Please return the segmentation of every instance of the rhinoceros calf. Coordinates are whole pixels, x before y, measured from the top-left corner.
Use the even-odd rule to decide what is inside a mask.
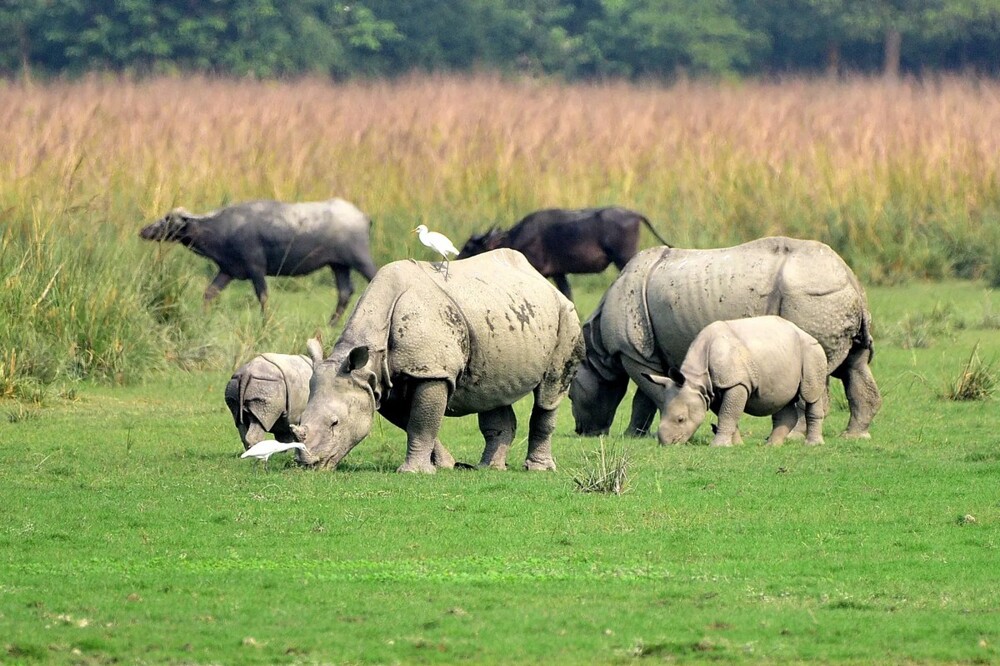
[[[350,269],[358,271],[370,281],[376,272],[369,245],[370,219],[351,203],[337,198],[326,201],[291,203],[272,201],[256,201],[237,204],[198,216],[180,208],[140,230],[140,237],[147,240],[177,242],[218,264],[218,272],[203,294],[206,305],[233,279],[251,280],[262,310],[266,307],[268,292],[265,276],[290,276],[305,275],[326,266],[332,270],[338,290],[338,302],[329,322],[332,327],[346,309],[353,292]]]
[[[313,371],[312,362],[307,356],[266,353],[254,358],[239,368],[232,376],[225,389],[225,399],[246,450],[265,439],[266,433],[272,433],[278,441],[288,443],[296,442],[290,426],[299,420],[309,398],[309,384]]]
[[[844,436],[868,438],[870,424],[882,403],[869,363],[872,353],[871,318],[864,291],[849,266],[828,246],[818,242],[773,236],[728,248],[706,250],[655,248],[637,254],[608,290],[583,327],[587,353],[569,391],[578,434],[607,433],[631,378],[638,385],[627,435],[646,434],[658,406],[663,404],[663,387],[647,380],[646,374],[665,374],[669,368],[678,368],[695,336],[711,322],[774,314],[787,319],[815,338],[825,351],[828,372],[843,382],[851,414]]]
[[[703,421],[709,408],[718,415],[718,427],[712,443],[718,447],[739,443],[738,420],[743,412],[756,416],[772,416],[773,427],[767,442],[780,445],[799,419],[796,404],[800,398],[805,404],[806,443],[822,444],[823,399],[826,391],[827,361],[824,350],[814,338],[789,321],[777,316],[765,316],[735,320],[714,322],[700,332],[690,346],[679,371],[672,371],[669,376],[647,375],[646,379],[665,388],[658,434],[660,445],[684,443],[688,441]]]
[[[427,262],[397,261],[382,268],[360,298],[342,334],[325,360],[319,342],[310,339],[308,347],[315,366],[308,404],[294,433],[307,448],[297,456],[305,464],[332,468],[370,432],[375,411],[407,433],[407,454],[399,472],[434,472],[436,467],[454,466],[454,460],[437,438],[442,417],[477,414],[485,443],[480,465],[504,469],[517,422],[511,404],[531,392],[534,397],[528,436],[527,469],[555,469],[550,443],[557,410],[583,353],[580,325],[574,305],[543,278],[519,252],[503,249],[451,263],[447,276]]]

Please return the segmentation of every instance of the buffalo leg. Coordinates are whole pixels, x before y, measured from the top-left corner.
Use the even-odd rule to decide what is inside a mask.
[[[429,380],[417,382],[414,387],[407,429],[407,446],[406,461],[396,470],[400,472],[419,472],[432,473],[436,471],[432,458],[435,447],[438,443],[437,437],[447,404],[448,396],[448,384],[442,380]]]
[[[882,401],[878,388],[869,366],[870,349],[852,350],[845,361],[833,374],[842,380],[849,406],[850,416],[847,428],[842,436],[848,438],[870,438],[869,425],[881,407]]]
[[[718,415],[718,429],[712,442],[712,446],[729,446],[739,442],[738,427],[739,418],[744,411],[749,394],[745,387],[738,385],[724,391]]]
[[[338,299],[336,309],[329,319],[328,326],[334,326],[340,318],[345,310],[354,292],[354,288],[352,282],[350,274],[350,270],[347,266],[337,265],[331,267],[334,275],[338,294]]]
[[[555,428],[557,409],[545,409],[538,406],[536,393],[536,401],[533,407],[529,423],[528,450],[524,466],[526,470],[555,470],[556,466],[551,450],[551,438]]]
[[[635,392],[632,403],[631,418],[627,429],[625,435],[631,437],[643,437],[647,435],[652,424],[657,408],[657,406],[653,400],[640,389]]]
[[[516,417],[512,406],[503,406],[495,409],[480,413],[478,417],[479,427],[485,441],[485,445],[479,467],[487,467],[502,470],[506,470],[506,457],[516,432]]]
[[[217,297],[219,293],[229,284],[233,277],[220,270],[205,290],[203,298],[203,302],[207,306],[210,301]]]
[[[558,289],[568,300],[572,301],[572,290],[565,274],[557,274],[552,276],[552,277]]]
[[[268,298],[268,290],[265,277],[263,274],[256,274],[251,276],[251,279],[260,307],[262,313],[266,312],[266,305]]]

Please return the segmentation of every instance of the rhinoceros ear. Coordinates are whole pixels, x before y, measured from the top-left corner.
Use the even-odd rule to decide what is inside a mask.
[[[307,342],[307,350],[314,366],[320,364],[323,360],[323,351],[321,343],[317,338],[310,338]]]
[[[674,372],[668,371],[669,376],[655,375],[648,373],[642,373],[642,376],[652,383],[669,388],[672,387],[681,387],[684,383],[684,378],[682,374]]]
[[[369,360],[369,350],[367,346],[358,346],[351,350],[348,357],[348,371],[352,372],[367,365]]]

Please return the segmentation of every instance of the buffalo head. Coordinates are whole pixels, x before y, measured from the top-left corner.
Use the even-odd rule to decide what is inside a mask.
[[[139,233],[140,238],[147,240],[170,242],[177,242],[187,235],[188,225],[196,217],[181,207],[172,210],[162,218],[142,228]]]
[[[481,234],[473,234],[463,246],[457,258],[462,259],[477,255],[498,248],[503,238],[503,234],[494,227],[489,230]]]

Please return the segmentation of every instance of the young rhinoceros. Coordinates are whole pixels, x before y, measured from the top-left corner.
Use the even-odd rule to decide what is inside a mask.
[[[823,349],[815,339],[787,320],[774,315],[751,318],[714,322],[706,327],[696,336],[685,357],[679,373],[673,372],[673,378],[647,374],[647,379],[665,387],[666,398],[662,407],[658,438],[661,445],[687,442],[702,422],[710,407],[718,416],[718,427],[712,445],[725,446],[740,442],[737,426],[740,415],[745,412],[755,416],[772,415],[773,428],[767,442],[780,445],[798,421],[796,402],[800,399],[805,403],[806,443],[821,444],[827,368],[827,360]]]
[[[332,468],[371,431],[375,411],[407,433],[407,457],[398,472],[434,472],[436,467],[454,466],[454,460],[437,438],[443,416],[477,415],[485,443],[480,465],[502,469],[517,426],[512,403],[533,392],[525,468],[533,470],[555,469],[550,446],[558,408],[584,351],[580,325],[574,305],[552,286],[516,251],[501,249],[452,263],[447,274],[427,262],[397,261],[382,268],[360,298],[342,334],[325,361],[318,341],[308,341],[315,368],[307,406],[294,432],[307,451],[297,453],[303,464]]]
[[[296,441],[290,428],[300,417],[309,397],[309,382],[313,373],[312,361],[307,356],[267,353],[254,357],[235,372],[226,387],[225,399],[246,450],[265,439],[266,433],[271,432],[278,441],[288,443]]]

